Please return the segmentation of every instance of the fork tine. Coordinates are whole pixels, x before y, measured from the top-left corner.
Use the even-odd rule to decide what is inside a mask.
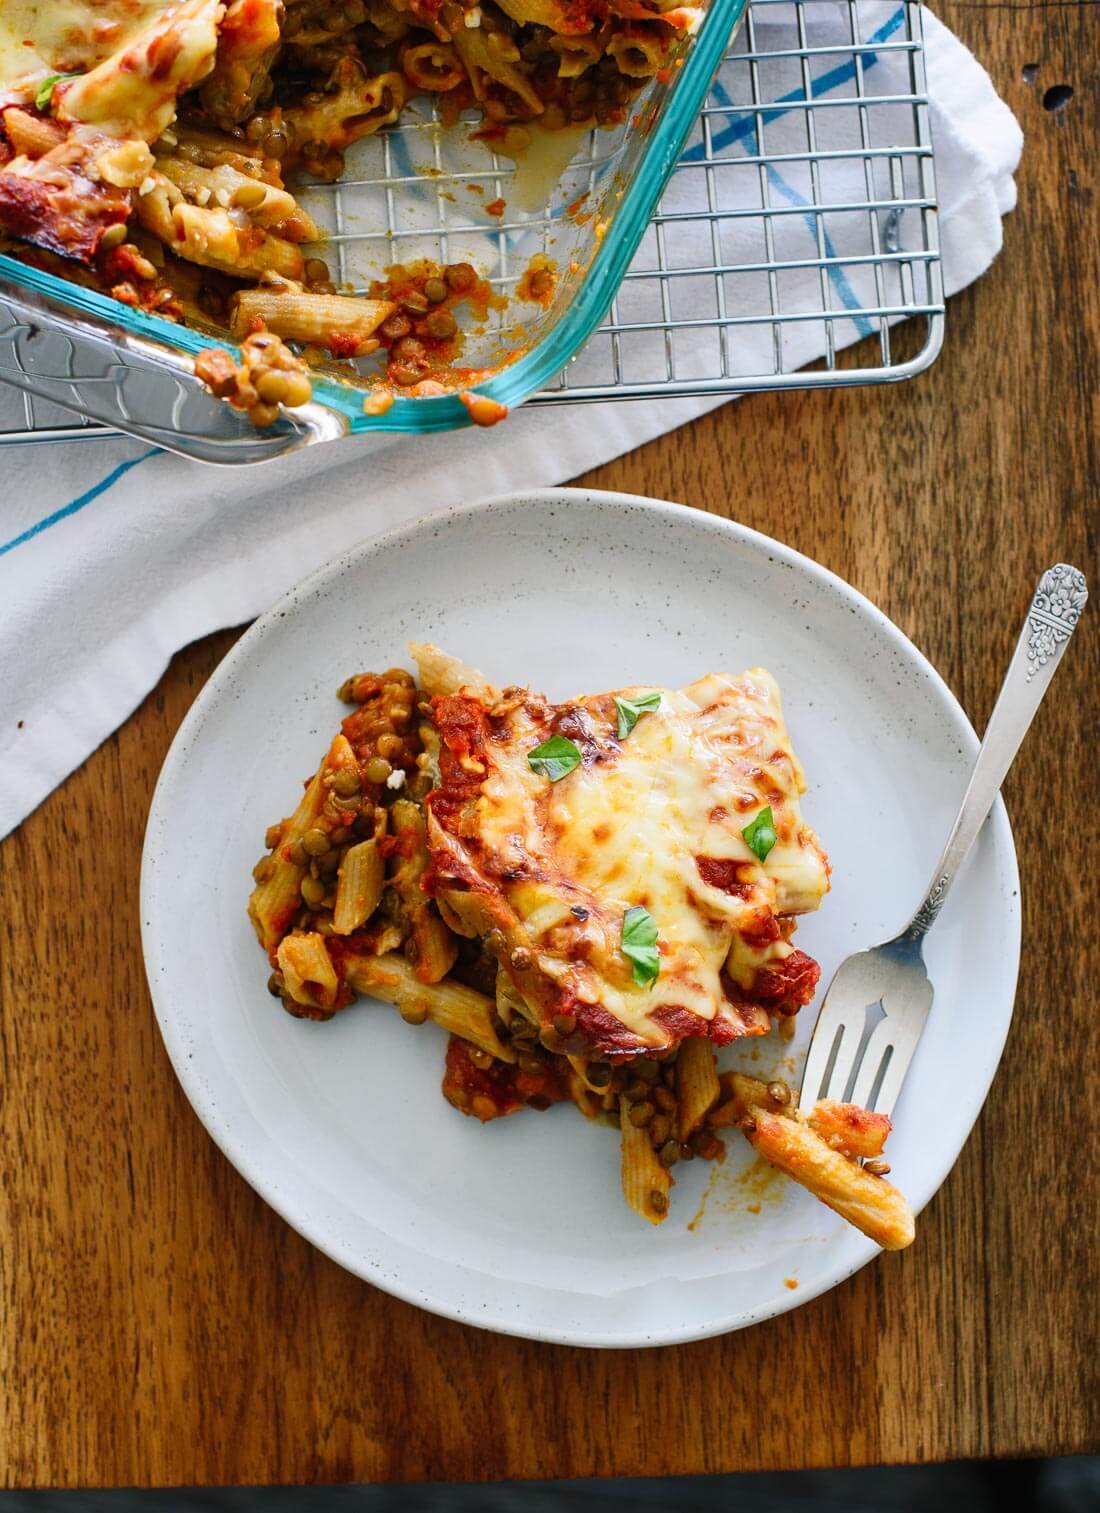
[[[883,1097],[887,1090],[885,1078],[874,1106],[869,1101],[877,1078],[888,1052],[892,1052],[885,1077],[891,1080],[891,1073],[899,1068],[898,1087],[908,1062],[901,1054],[901,1048],[898,1043],[897,1026],[888,1016],[876,1026],[867,1041],[856,1077],[851,1096],[851,1102],[868,1109],[876,1108],[881,1112],[888,1112]]]
[[[848,1010],[839,997],[830,1005],[828,992],[813,1033],[804,1070],[799,1105],[808,1109],[821,1098],[842,1097],[859,1049],[864,1024],[852,1022],[848,1016]],[[826,1083],[826,1071],[839,1032],[840,1038],[831,1074]]]
[[[884,1076],[876,1102],[876,1111],[888,1115],[892,1114],[915,1050],[916,1040],[908,1044],[896,1045],[888,1067]]]

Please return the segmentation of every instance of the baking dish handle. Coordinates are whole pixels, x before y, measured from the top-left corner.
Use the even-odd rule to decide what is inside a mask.
[[[347,430],[346,419],[324,405],[310,404],[283,414],[273,426],[259,430],[240,412],[214,397],[194,375],[190,356],[150,342],[95,312],[78,311],[46,294],[0,278],[0,379],[39,399],[54,403],[195,460],[225,464],[250,463],[272,459],[317,441],[333,439]]]

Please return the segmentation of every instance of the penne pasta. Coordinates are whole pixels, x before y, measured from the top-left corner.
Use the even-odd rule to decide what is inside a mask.
[[[270,170],[270,158],[266,164],[262,155],[258,155],[246,137],[234,136],[208,125],[200,125],[191,120],[174,122],[171,130],[154,144],[157,152],[169,155],[179,154],[208,167],[228,165],[249,176],[261,175]]]
[[[22,109],[12,106],[2,111],[3,128],[16,154],[37,158],[48,152],[65,140],[65,129],[58,123],[48,118],[36,116]]]
[[[487,700],[495,698],[496,690],[477,669],[446,653],[432,643],[410,642],[409,649],[417,665],[420,687],[427,698],[454,694],[466,689]]]
[[[502,10],[513,20],[522,25],[542,25],[557,34],[583,33],[591,29],[592,23],[580,10],[571,14],[569,7],[560,0],[496,0]]]
[[[226,209],[216,205],[211,208],[188,203],[179,187],[158,170],[152,174],[150,188],[137,196],[136,211],[139,221],[168,245],[177,256],[200,265],[235,274],[272,272],[296,280],[303,274],[304,259],[297,245],[259,228],[237,226]]]
[[[667,1216],[672,1179],[670,1172],[660,1161],[652,1146],[646,1129],[634,1125],[629,1116],[630,1104],[624,1095],[619,1102],[621,1134],[621,1181],[625,1200],[634,1211],[654,1225],[662,1223]]]
[[[881,1156],[886,1138],[891,1129],[891,1121],[887,1116],[870,1112],[853,1104],[846,1104],[831,1100],[821,1100],[815,1104],[808,1117],[809,1125],[832,1147],[849,1156],[863,1158],[876,1158]]]
[[[914,1217],[903,1195],[880,1176],[872,1175],[822,1136],[818,1128],[834,1131],[851,1126],[864,1132],[850,1137],[879,1153],[890,1120],[857,1109],[850,1121],[839,1112],[852,1106],[832,1104],[818,1105],[808,1118],[780,1111],[763,1081],[732,1072],[719,1079],[728,1100],[710,1115],[711,1127],[737,1123],[758,1153],[887,1250],[905,1249],[914,1239]]]
[[[283,975],[287,994],[294,1002],[320,1010],[330,1012],[335,1010],[340,986],[339,978],[322,936],[316,933],[295,933],[285,937],[279,944],[276,955],[279,970]]]
[[[402,50],[400,57],[402,70],[408,80],[415,88],[436,92],[445,92],[455,88],[466,80],[467,74],[453,46],[435,41],[407,47]]]
[[[495,998],[497,1015],[507,1030],[510,1041],[519,1049],[529,1048],[534,1049],[539,1039],[539,1025],[503,968],[498,968],[495,980]]]
[[[438,982],[450,971],[457,957],[457,941],[420,885],[429,862],[423,817],[418,804],[400,799],[391,804],[390,815],[393,834],[397,842],[396,857],[400,860],[390,880],[412,931],[405,949],[419,980],[428,983]]]
[[[237,293],[232,308],[232,332],[238,339],[261,327],[281,337],[305,343],[329,345],[334,341],[366,343],[376,329],[396,308],[389,302],[330,295],[303,293],[291,290],[251,289]]]
[[[495,81],[514,93],[534,116],[540,115],[545,108],[528,77],[518,66],[521,54],[507,32],[488,33],[479,27],[471,29],[461,23],[452,34],[453,43],[469,75],[476,99],[484,101],[488,96],[485,80]]]
[[[713,1046],[709,1040],[698,1037],[683,1041],[676,1061],[678,1102],[677,1113],[677,1131],[679,1140],[684,1143],[702,1126],[707,1114],[721,1096]]]
[[[261,944],[269,954],[288,928],[301,902],[300,885],[305,868],[289,860],[289,847],[311,828],[320,812],[324,797],[321,776],[319,771],[307,786],[301,802],[288,821],[284,822],[282,837],[268,861],[268,876],[253,890],[249,903],[249,914]]]
[[[261,944],[268,953],[274,948],[291,923],[300,905],[300,883],[305,869],[281,859],[272,859],[269,876],[254,889],[249,902],[249,914]]]
[[[764,1159],[786,1173],[826,1205],[885,1249],[900,1250],[911,1244],[914,1237],[914,1219],[905,1197],[882,1177],[873,1176],[829,1146],[811,1126],[786,1116],[755,1110],[751,1114],[752,1126],[742,1125],[751,1143]]]
[[[392,954],[378,957],[349,954],[345,958],[345,981],[357,992],[369,995],[395,1005],[409,1022],[419,1023],[429,1019],[450,1033],[474,1045],[496,1059],[510,1063],[516,1061],[515,1053],[501,1040],[494,1023],[494,1005],[486,996],[451,979],[431,984],[420,981],[411,964],[402,955]]]
[[[593,36],[555,36],[550,39],[549,47],[559,56],[558,77],[565,79],[579,78],[584,72],[598,62],[603,55],[604,45]]]
[[[237,227],[226,210],[219,208],[214,210],[183,203],[172,210],[177,233],[171,249],[186,259],[230,273],[275,273],[287,279],[300,279],[304,270],[304,258],[297,245],[276,234],[258,228],[245,230]]]
[[[373,837],[349,848],[339,868],[333,919],[333,931],[339,935],[348,935],[359,929],[374,912],[380,902],[384,884],[384,862],[378,841]]]
[[[629,29],[611,38],[606,47],[607,55],[615,60],[620,72],[629,78],[640,79],[653,77],[668,59],[670,47],[668,33],[662,33],[633,24]]]
[[[276,226],[292,217],[305,234],[299,239],[313,241],[320,236],[318,229],[288,191],[245,174],[226,163],[208,167],[184,158],[158,155],[156,168],[188,197],[205,206],[244,209],[253,225],[264,227]]]
[[[406,102],[407,86],[403,75],[393,71],[371,76],[356,56],[347,53],[338,63],[331,80],[333,92],[323,94],[315,104],[292,107],[285,112],[285,120],[301,141],[314,141],[336,150],[343,150],[357,140],[396,120]]]
[[[327,794],[325,778],[356,766],[354,755],[346,738],[342,734],[335,737],[318,771],[306,786],[301,800],[291,816],[278,826],[278,839],[269,856],[260,863],[260,870],[265,873],[250,896],[248,911],[261,944],[268,955],[290,927],[301,904],[301,883],[307,867],[291,860],[291,849],[302,842],[306,833],[318,827]]]

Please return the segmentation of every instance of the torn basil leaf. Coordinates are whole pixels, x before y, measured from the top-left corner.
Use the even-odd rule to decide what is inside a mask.
[[[632,963],[634,984],[646,987],[659,977],[660,963],[657,946],[658,930],[650,914],[644,907],[636,906],[627,910],[623,920],[622,933],[622,952]]]
[[[545,776],[552,782],[556,782],[576,768],[581,762],[582,758],[580,750],[574,742],[559,735],[550,738],[528,753],[528,763],[535,772]]]
[[[655,711],[659,708],[662,696],[659,690],[633,699],[626,699],[615,696],[614,701],[618,716],[617,727],[617,737],[621,740],[628,736],[635,726],[643,713]]]
[[[777,840],[772,809],[768,806],[761,810],[749,825],[743,829],[741,833],[748,846],[763,864]]]

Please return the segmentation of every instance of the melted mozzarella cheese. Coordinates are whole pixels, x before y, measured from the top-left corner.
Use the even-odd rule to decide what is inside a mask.
[[[650,1041],[663,1038],[651,1016],[662,1008],[683,1009],[710,1021],[725,1000],[722,972],[749,989],[757,968],[790,952],[785,939],[750,939],[777,916],[816,909],[829,883],[826,859],[799,811],[802,772],[791,751],[774,679],[760,669],[736,679],[716,674],[681,692],[664,690],[659,710],[644,714],[622,743],[614,739],[615,709],[610,694],[568,705],[595,738],[584,764],[553,784],[531,770],[526,756],[545,736],[540,710],[519,706],[508,715],[507,740],[490,743],[491,767],[475,805],[477,842],[494,875],[520,874],[501,886],[545,975],[585,1003],[600,1005],[636,1035]],[[658,929],[660,973],[656,983],[638,987],[621,948],[622,920],[628,908],[646,907]],[[771,806],[777,842],[761,864],[741,833],[763,808]],[[698,867],[699,856],[736,867],[737,889],[732,891],[705,882]],[[654,690],[622,690],[626,698]]]
[[[86,71],[100,63],[138,36],[156,17],[170,8],[174,0],[44,0],[0,0],[0,85],[10,84],[23,76]]]
[[[595,999],[636,1033],[645,1034],[645,1022],[657,1007],[683,1007],[705,1019],[712,1018],[723,995],[719,979],[736,926],[747,910],[743,899],[704,884],[695,859],[699,855],[756,863],[744,839],[711,816],[728,785],[721,782],[721,759],[697,726],[697,710],[683,694],[664,692],[660,710],[643,716],[623,744],[621,757],[607,766],[583,767],[552,788],[545,826],[560,870],[599,900],[612,926],[632,905],[646,907],[657,926],[661,973],[653,986],[635,986],[629,964],[616,973],[606,961],[602,972],[580,971],[586,1000]],[[759,866],[751,866],[761,895],[774,896],[774,885],[756,876]]]
[[[224,15],[223,0],[53,0],[44,6],[24,0],[0,0],[0,84],[33,96],[35,79],[54,72],[79,75],[56,100],[55,113],[62,120],[94,127],[98,133],[152,143],[175,117],[177,96],[201,82],[214,66],[219,25]]]
[[[68,87],[61,99],[59,114],[73,121],[94,126],[100,131],[115,136],[131,136],[152,143],[175,117],[177,96],[200,82],[214,66],[219,24],[225,12],[221,0],[179,0],[124,47]]]

